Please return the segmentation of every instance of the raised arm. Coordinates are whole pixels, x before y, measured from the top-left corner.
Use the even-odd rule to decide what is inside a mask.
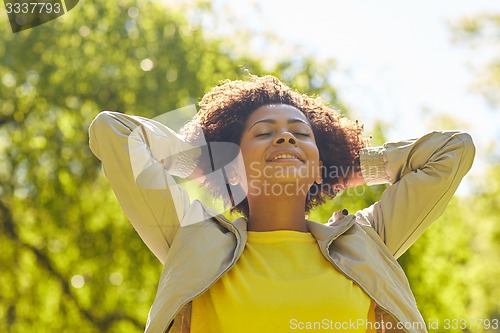
[[[165,126],[153,120],[135,116],[129,116],[121,113],[105,111],[99,114],[89,127],[90,147],[95,156],[102,161],[104,171],[123,210],[144,242],[159,260],[163,263],[179,225],[189,205],[189,198],[182,188],[177,185],[171,175],[186,177],[192,173],[196,165],[196,161],[201,151],[183,141],[181,137]]]
[[[418,139],[403,141],[395,143],[387,143],[381,147],[367,148],[361,152],[361,166],[363,177],[368,185],[387,183],[392,184],[384,192],[380,200],[370,207],[357,213],[362,220],[368,220],[392,253],[397,257],[401,256],[418,238],[430,224],[440,216],[452,197],[462,179],[471,167],[475,152],[475,148],[471,138],[467,133],[448,131],[446,132],[432,132]]]

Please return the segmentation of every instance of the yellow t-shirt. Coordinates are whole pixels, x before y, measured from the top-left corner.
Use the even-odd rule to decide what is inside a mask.
[[[248,239],[245,249],[235,266],[205,292],[193,301],[191,327],[193,333],[268,333],[297,332],[372,332],[367,327],[367,320],[373,321],[374,316],[370,298],[353,282],[335,269],[321,253],[316,240],[310,233],[285,230],[265,232],[248,232]]]

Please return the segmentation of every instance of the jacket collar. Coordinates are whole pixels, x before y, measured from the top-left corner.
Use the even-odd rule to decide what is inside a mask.
[[[354,224],[356,219],[354,215],[347,215],[338,220],[334,221],[330,221],[326,224],[324,224],[308,220],[306,220],[307,226],[312,235],[320,242],[327,242],[329,243],[337,238],[345,232]]]
[[[327,224],[324,224],[308,220],[306,220],[307,227],[312,235],[316,238],[318,242],[325,242],[329,243],[334,240],[350,228],[354,224],[356,219],[354,215],[347,215],[335,220],[332,217]],[[245,218],[241,217],[231,223],[237,231],[240,237],[242,243],[245,244],[247,239],[247,224],[248,222]]]

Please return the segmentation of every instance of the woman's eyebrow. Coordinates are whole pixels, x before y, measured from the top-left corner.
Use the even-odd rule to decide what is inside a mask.
[[[252,124],[248,130],[249,131],[254,126],[259,123],[265,123],[276,124],[277,121],[274,119],[264,119],[257,121],[253,124]],[[296,118],[289,118],[287,122],[288,124],[297,123],[303,123],[310,127],[309,123],[307,122],[302,119]]]

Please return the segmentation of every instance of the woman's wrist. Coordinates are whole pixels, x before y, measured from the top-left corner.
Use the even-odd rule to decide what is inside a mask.
[[[193,180],[202,184],[205,182],[206,176],[206,161],[209,161],[209,155],[208,150],[206,146],[202,146],[204,147],[200,147],[201,153],[200,151],[199,158],[195,161],[191,161],[196,165],[192,172],[187,178]]]
[[[360,159],[358,156],[353,162],[353,166],[347,177],[347,182],[346,187],[348,188],[366,184],[366,182],[361,172]]]

